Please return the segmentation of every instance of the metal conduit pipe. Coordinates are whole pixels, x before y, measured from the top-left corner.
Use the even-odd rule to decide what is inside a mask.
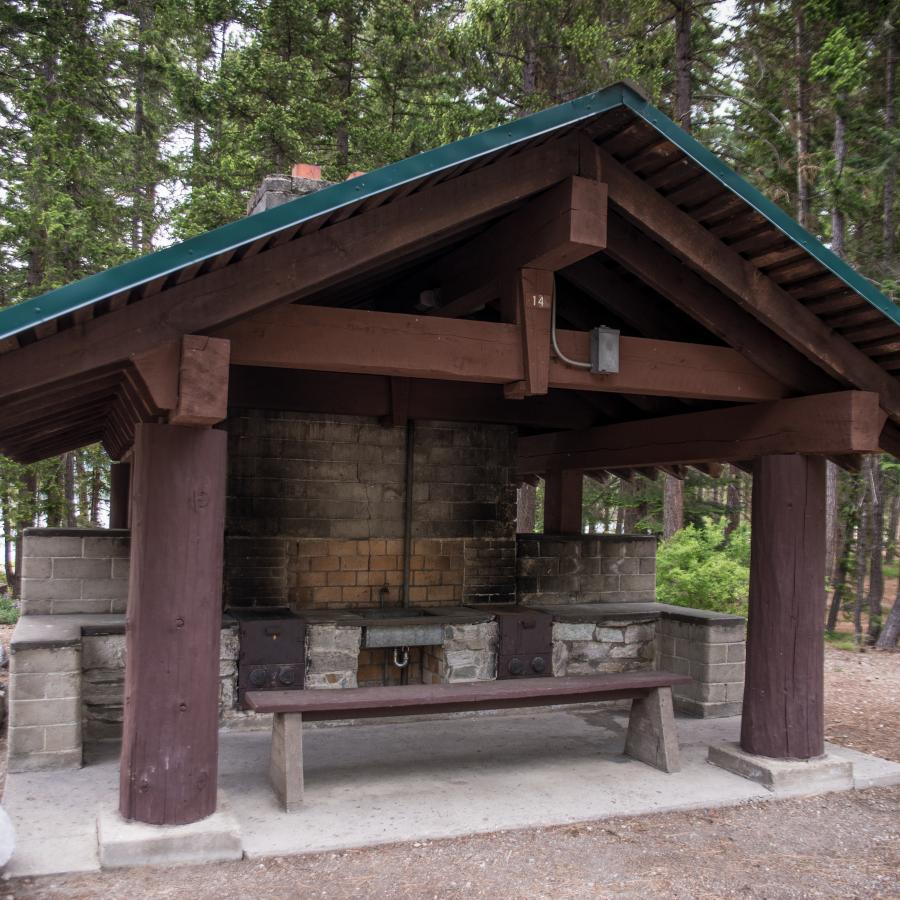
[[[411,419],[406,425],[405,487],[404,536],[402,585],[401,594],[401,605],[407,608],[410,604],[409,593],[412,538],[413,488],[413,471],[415,439],[415,424]]]

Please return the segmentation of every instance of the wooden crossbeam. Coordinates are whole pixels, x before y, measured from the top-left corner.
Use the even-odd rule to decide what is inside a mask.
[[[589,427],[599,421],[596,412],[574,392],[557,392],[513,402],[504,399],[501,385],[418,379],[393,379],[379,376],[237,366],[232,369],[229,394],[229,406],[237,408],[259,407],[260,398],[264,397],[267,408],[306,412],[372,416],[392,424],[395,406],[390,382],[403,381],[408,387],[405,411],[408,418],[511,424],[529,428],[553,429]]]
[[[572,175],[578,168],[578,146],[574,140],[558,140],[546,144],[366,212],[231,265],[162,291],[149,302],[140,301],[0,357],[0,401],[32,388],[54,384],[111,363],[121,363],[185,334],[202,333],[270,305],[310,296],[353,275],[360,274],[389,259],[398,259],[446,239],[462,228],[481,222]]]
[[[900,419],[900,384],[872,360],[807,310],[775,282],[737,254],[700,224],[669,202],[659,193],[607,153],[602,153],[604,179],[609,183],[610,199],[627,217],[691,268],[717,287],[780,337],[837,380],[865,391],[878,393],[882,406],[892,417]]]
[[[877,452],[881,430],[886,417],[878,403],[878,395],[872,392],[847,391],[598,427],[580,431],[560,432],[520,438],[518,449],[518,474],[546,472],[557,469],[587,469],[692,464],[714,461],[745,461],[771,454],[798,453],[838,457],[861,452]]]
[[[292,305],[264,312],[215,332],[218,337],[230,339],[233,364],[505,384],[522,380],[525,375],[520,331],[517,325]],[[776,399],[787,395],[785,388],[731,348],[622,337],[620,343],[620,372],[612,375],[593,375],[589,370],[571,367],[554,358],[549,362],[549,387],[574,390],[747,402]],[[589,334],[564,330],[557,334],[562,351],[572,359],[589,359]]]

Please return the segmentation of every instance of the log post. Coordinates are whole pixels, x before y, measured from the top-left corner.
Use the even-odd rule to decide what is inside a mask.
[[[110,473],[110,504],[109,527],[113,529],[127,529],[129,525],[130,478],[131,466],[126,462],[112,462]]]
[[[218,673],[225,501],[226,432],[218,430],[159,424],[137,424],[133,459],[131,567],[126,634],[127,650],[124,727],[120,773],[120,811],[124,818],[159,825],[174,825],[195,822],[215,812],[217,779]]]
[[[825,522],[826,465],[824,458],[799,455],[776,455],[761,457],[754,463],[749,614],[741,746],[747,753],[783,759],[810,759],[824,754],[823,669],[824,641]]]
[[[583,474],[582,470],[562,469],[554,469],[547,472],[545,478],[544,511],[544,534],[582,534],[582,504]]]

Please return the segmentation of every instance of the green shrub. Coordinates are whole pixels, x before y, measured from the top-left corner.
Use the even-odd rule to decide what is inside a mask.
[[[748,524],[742,524],[726,538],[726,519],[704,518],[701,528],[691,524],[678,531],[668,540],[660,543],[657,560],[657,592],[660,602],[701,609],[746,615],[749,587],[750,533]]]
[[[18,621],[19,615],[19,609],[12,599],[4,596],[0,596],[0,624],[14,624]]]

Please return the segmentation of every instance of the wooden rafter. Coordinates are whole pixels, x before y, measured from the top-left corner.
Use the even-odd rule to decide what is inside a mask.
[[[867,356],[798,303],[789,293],[737,254],[700,224],[670,203],[660,194],[608,154],[603,154],[603,174],[609,185],[610,199],[632,221],[687,265],[699,273],[780,337],[837,380],[865,391],[877,392],[885,412],[900,420],[900,384]]]
[[[578,148],[575,140],[550,143],[412,195],[243,260],[239,265],[212,271],[192,281],[166,289],[148,302],[139,302],[0,357],[0,400],[30,389],[54,384],[111,363],[119,364],[186,334],[202,333],[270,305],[307,297],[388,259],[399,260],[438,242],[462,227],[486,219],[575,173],[578,165]]]

